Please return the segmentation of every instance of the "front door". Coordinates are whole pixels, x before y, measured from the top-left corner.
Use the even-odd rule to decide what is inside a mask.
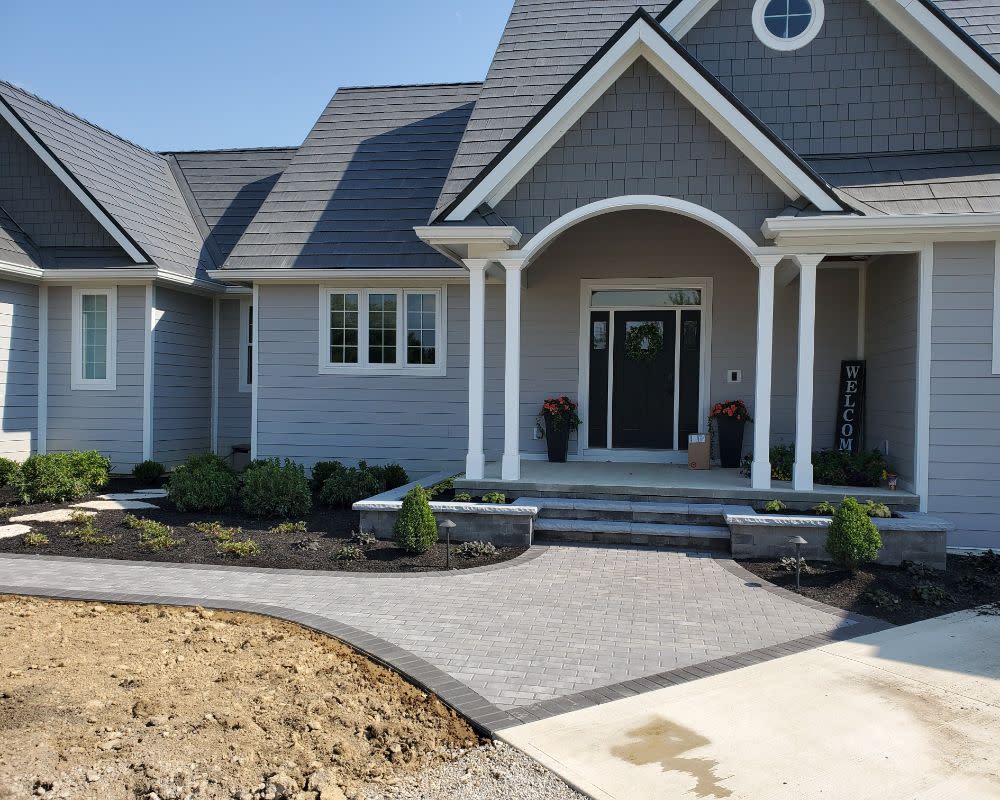
[[[635,311],[621,310],[614,313],[612,417],[612,448],[670,449],[674,447],[676,344],[677,311]]]

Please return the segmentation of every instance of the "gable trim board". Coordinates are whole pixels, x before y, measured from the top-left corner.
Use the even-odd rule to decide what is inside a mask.
[[[925,53],[931,61],[959,86],[996,121],[1000,122],[1000,64],[995,59],[930,0],[868,0],[871,6],[916,47]],[[691,30],[708,12],[718,4],[719,0],[674,0],[656,18],[669,33],[679,39]]]
[[[58,157],[30,128],[6,99],[0,96],[0,115],[94,218],[115,240],[136,264],[152,264],[152,260],[132,237],[104,208],[85,186],[66,168]]]
[[[690,103],[724,135],[791,200],[806,199],[822,212],[851,211],[824,180],[756,117],[747,107],[662,29],[645,9],[640,8],[596,54],[455,199],[440,215],[450,222],[462,221],[483,204],[494,208],[548,151],[639,57],[644,58]]]

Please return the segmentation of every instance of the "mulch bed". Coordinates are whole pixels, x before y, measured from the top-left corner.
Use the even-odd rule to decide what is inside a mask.
[[[407,554],[390,541],[379,541],[367,548],[365,560],[340,561],[334,556],[340,548],[351,543],[350,536],[360,526],[357,512],[318,507],[309,515],[292,521],[305,521],[308,533],[273,533],[269,530],[282,520],[259,520],[236,514],[179,513],[165,498],[144,501],[157,505],[158,509],[98,512],[94,518],[94,527],[113,540],[111,544],[86,544],[63,535],[78,527],[75,523],[30,523],[32,529],[46,535],[50,543],[38,546],[25,545],[21,536],[0,540],[0,553],[15,553],[180,563],[230,565],[264,568],[326,570],[353,572],[412,573],[445,570],[446,546],[441,542],[422,555]],[[260,555],[241,558],[216,552],[216,543],[203,533],[190,527],[191,523],[214,521],[228,527],[240,527],[243,532],[236,540],[253,539],[260,547]],[[140,543],[138,532],[124,526],[123,519],[129,513],[171,526],[173,537],[185,540],[181,544],[168,550],[152,551]],[[526,548],[499,548],[496,556],[468,559],[456,557],[453,543],[451,565],[458,570],[504,562],[523,554]],[[67,504],[39,504],[30,506],[17,506],[12,516],[63,507]],[[121,486],[118,492],[134,488]]]
[[[947,570],[939,571],[916,565],[890,566],[868,565],[852,574],[829,562],[811,562],[801,576],[801,594],[832,606],[898,624],[906,624],[969,608],[989,606],[989,613],[1000,613],[1000,554],[979,556],[947,556]],[[785,569],[780,561],[770,560],[739,561],[749,571],[773,584],[795,591],[795,573]]]

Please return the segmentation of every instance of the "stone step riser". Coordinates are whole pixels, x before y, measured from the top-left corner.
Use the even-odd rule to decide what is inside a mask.
[[[587,521],[599,521],[604,520],[649,523],[719,526],[726,525],[722,514],[695,514],[623,511],[596,509],[566,509],[541,507],[537,519],[569,519]]]
[[[725,539],[705,538],[693,536],[659,535],[644,534],[555,531],[538,531],[534,536],[534,540],[539,543],[576,543],[602,545],[625,545],[659,547],[668,547],[729,552],[729,541]]]

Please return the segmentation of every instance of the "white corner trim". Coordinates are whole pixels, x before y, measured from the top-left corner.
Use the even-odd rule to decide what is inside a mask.
[[[81,390],[114,391],[117,387],[116,379],[117,363],[117,286],[90,287],[86,286],[74,286],[71,295],[71,390],[77,391]],[[106,379],[83,379],[82,358],[82,322],[81,303],[83,294],[102,294],[107,296],[107,309],[108,319],[106,356],[107,360]]]
[[[914,491],[920,496],[920,512],[927,512],[928,506],[930,440],[930,416],[932,349],[933,278],[934,247],[930,245],[923,248],[919,254],[918,301],[917,358],[915,416],[916,420],[914,455]]]
[[[259,337],[260,325],[259,286],[255,281],[252,288],[252,303],[254,310],[254,320],[252,340],[252,358],[253,380],[251,388],[251,431],[250,460],[256,460],[258,456],[258,404],[260,377],[259,366]]]
[[[239,302],[239,323],[238,358],[238,391],[244,393],[252,392],[252,384],[248,377],[257,375],[252,363],[247,356],[253,357],[255,347],[251,338],[250,321],[250,315],[253,304],[253,299],[244,297]],[[248,355],[248,345],[251,349]]]
[[[220,299],[216,296],[212,301],[212,351],[211,384],[210,437],[210,452],[218,454],[219,403],[220,357]]]
[[[857,330],[857,360],[864,360],[866,351],[867,321],[867,298],[868,266],[865,262],[858,265],[858,291]]]
[[[993,307],[992,354],[992,373],[1000,376],[1000,238],[994,242],[994,274]]]
[[[39,455],[47,453],[48,363],[48,288],[43,285],[38,287],[38,335],[37,398],[36,451]]]
[[[746,233],[733,223],[715,212],[704,207],[684,200],[654,195],[627,195],[594,202],[573,210],[553,221],[540,231],[519,251],[512,251],[511,255],[520,254],[526,265],[535,259],[562,233],[575,225],[601,215],[622,210],[659,210],[678,214],[702,222],[727,237],[753,259],[761,249]]]
[[[148,259],[133,243],[123,230],[93,199],[82,187],[76,178],[72,176],[41,142],[35,133],[27,128],[5,102],[0,98],[0,115],[15,131],[18,135],[67,188],[74,196],[135,262],[139,264],[149,263]]]
[[[155,304],[155,285],[151,282],[146,284],[145,291],[145,308],[144,317],[145,323],[144,342],[143,378],[142,437],[142,461],[152,459],[153,416],[154,366],[156,313]]]
[[[806,198],[822,211],[840,212],[844,209],[833,197],[695,68],[655,30],[643,19],[638,19],[608,51],[493,169],[489,171],[447,217],[448,221],[462,221],[483,203],[495,207],[562,136],[639,57],[644,57],[697,109],[777,186],[791,199]]]

